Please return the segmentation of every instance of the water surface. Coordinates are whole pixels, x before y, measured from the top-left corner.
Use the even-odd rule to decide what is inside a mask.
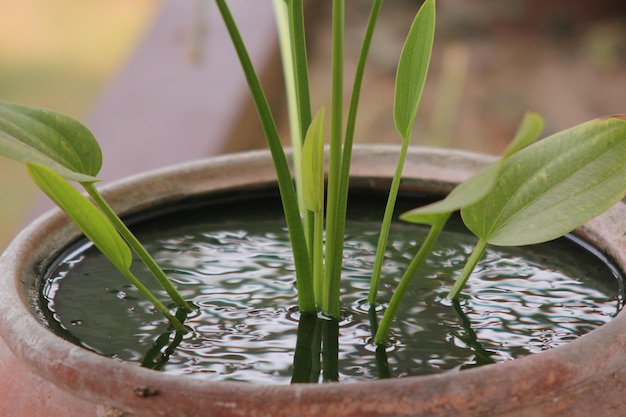
[[[167,323],[89,243],[80,242],[66,252],[51,270],[42,291],[54,329],[73,342],[106,356],[158,368],[164,372],[214,380],[235,380],[271,384],[285,384],[291,381],[299,317],[292,259],[287,233],[274,196],[242,202],[228,202],[167,214],[148,223],[136,224],[137,233],[186,298],[199,308],[185,322],[194,330],[177,341]],[[477,240],[454,220],[413,282],[392,329],[392,343],[386,350],[386,369],[377,361],[366,300],[382,208],[381,202],[373,212],[361,209],[369,205],[361,198],[353,198],[346,236],[342,293],[343,316],[338,327],[338,379],[344,383],[389,375],[398,377],[458,370],[486,363],[505,361],[561,346],[611,320],[620,308],[623,293],[614,268],[572,241],[564,238],[552,243],[519,248],[491,248],[470,279],[458,305],[452,305],[445,297]],[[425,227],[397,222],[392,228],[380,293],[379,318],[403,271],[428,231]],[[134,270],[149,287],[158,291],[138,261]],[[403,201],[401,211],[416,205],[416,201]]]

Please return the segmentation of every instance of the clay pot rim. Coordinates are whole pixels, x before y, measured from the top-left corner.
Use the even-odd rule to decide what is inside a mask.
[[[617,367],[623,367],[620,360],[626,350],[626,314],[620,314],[611,322],[564,346],[513,361],[453,373],[366,382],[355,384],[309,384],[261,386],[235,382],[215,382],[166,374],[103,357],[64,340],[45,328],[35,316],[31,302],[33,274],[45,267],[57,254],[45,248],[62,248],[79,235],[61,212],[54,210],[36,220],[19,234],[0,259],[0,331],[8,347],[36,373],[48,380],[55,380],[67,390],[80,390],[80,396],[89,401],[107,401],[120,409],[133,410],[141,406],[141,387],[153,387],[160,391],[153,402],[163,414],[175,412],[180,416],[194,415],[202,407],[235,408],[239,404],[256,397],[268,403],[279,400],[286,411],[292,405],[316,398],[318,402],[338,403],[358,395],[359,411],[389,406],[384,398],[391,392],[409,416],[428,398],[433,410],[445,405],[434,398],[436,392],[455,397],[460,404],[479,406],[477,395],[509,402],[509,407],[515,407],[515,401],[529,395],[533,387],[546,387],[546,394],[533,400],[540,403],[553,401],[556,391],[564,395],[571,390],[578,390]],[[274,183],[274,174],[266,151],[254,151],[203,160],[146,173],[117,182],[105,188],[105,194],[114,207],[124,213],[131,212],[129,198],[139,202],[132,211],[149,207],[155,199],[150,194],[154,192],[162,203],[181,200],[187,192],[200,193],[226,170],[236,174],[217,187],[243,187],[251,175],[259,185]],[[407,158],[406,178],[425,177],[414,183],[407,179],[408,189],[418,189],[426,184],[439,183],[439,191],[449,191],[451,186],[494,159],[490,156],[471,152],[414,147]],[[626,274],[626,241],[617,231],[626,229],[626,204],[619,203],[606,213],[575,232],[584,238],[596,240]],[[397,155],[397,146],[381,145],[355,148],[353,159],[355,181],[365,184],[388,175]],[[174,179],[199,178],[198,184],[173,187]],[[167,393],[175,388],[183,389],[176,403]],[[517,375],[518,383],[512,385],[509,375]],[[579,366],[584,360],[590,365],[582,370]],[[494,385],[485,387],[484,378]],[[137,184],[145,184],[137,191]],[[401,414],[397,410],[388,415]],[[372,165],[371,156],[377,159]]]

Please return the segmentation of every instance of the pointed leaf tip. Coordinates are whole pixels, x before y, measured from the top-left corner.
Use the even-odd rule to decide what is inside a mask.
[[[426,0],[418,12],[412,24],[401,53],[396,76],[394,111],[394,120],[397,130],[405,141],[410,139],[412,129],[421,99],[430,62],[434,39],[435,25],[435,0]]]

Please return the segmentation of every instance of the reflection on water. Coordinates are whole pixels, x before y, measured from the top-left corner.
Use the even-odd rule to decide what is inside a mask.
[[[108,356],[134,362],[169,373],[191,375],[198,378],[239,380],[257,383],[317,382],[324,380],[355,381],[366,379],[429,374],[507,360],[557,347],[609,321],[617,313],[622,298],[620,286],[610,266],[566,239],[547,245],[508,249],[492,248],[476,270],[458,304],[444,298],[476,241],[456,224],[446,231],[408,292],[391,332],[392,344],[385,349],[372,345],[372,327],[381,316],[388,300],[427,229],[420,226],[396,223],[391,232],[388,260],[384,266],[378,317],[373,316],[366,301],[379,224],[376,215],[364,214],[348,224],[342,293],[343,317],[339,323],[312,317],[301,319],[294,307],[297,303],[290,246],[280,216],[262,217],[272,206],[254,203],[254,214],[241,205],[231,206],[220,212],[201,210],[183,214],[187,226],[176,225],[171,216],[138,228],[138,234],[188,300],[198,307],[185,321],[194,331],[182,336],[168,330],[167,322],[88,244],[78,245],[54,267],[42,291],[58,331],[78,344]],[[146,278],[148,273],[137,266],[136,274]],[[243,213],[248,221],[233,220]]]

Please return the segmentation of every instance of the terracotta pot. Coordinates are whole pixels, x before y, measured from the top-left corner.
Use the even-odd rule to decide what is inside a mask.
[[[278,386],[264,386],[230,382],[213,382],[164,374],[100,356],[57,337],[39,322],[35,295],[38,278],[57,254],[79,235],[62,214],[55,211],[37,220],[18,236],[0,259],[0,332],[5,346],[0,347],[0,411],[2,416],[107,416],[183,417],[196,416],[359,416],[616,416],[622,413],[626,404],[626,315],[621,314],[611,322],[564,346],[516,360],[455,373],[348,384],[305,384]],[[107,189],[105,195],[116,209],[126,214],[189,197],[234,187],[243,189],[274,183],[274,171],[267,153],[260,151],[221,157],[157,171],[123,181]],[[408,158],[403,190],[442,193],[490,161],[492,157],[459,151],[414,148]],[[576,232],[605,252],[626,272],[626,205],[620,203]],[[389,182],[397,156],[397,147],[380,146],[356,149],[354,155],[353,184],[372,187]]]

